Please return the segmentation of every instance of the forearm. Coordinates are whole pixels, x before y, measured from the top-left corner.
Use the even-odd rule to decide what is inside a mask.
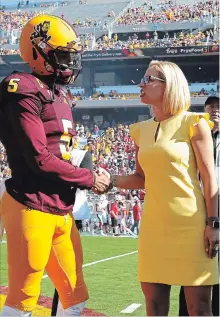
[[[204,188],[204,192],[206,207],[207,217],[218,217],[218,189],[216,181],[214,180],[207,181],[207,177],[205,182],[203,182]]]
[[[136,174],[125,176],[116,176],[116,187],[124,189],[144,189],[145,187],[145,181],[144,177],[136,173]]]
[[[87,188],[91,188],[94,183],[94,177],[93,172],[85,168],[81,168],[73,166],[67,162],[63,161],[56,157],[48,151],[45,156],[37,155],[34,162],[27,158],[27,161],[31,169],[37,173],[48,179],[65,183],[70,183],[68,184],[76,185],[82,189]],[[42,162],[41,157],[45,157],[44,158],[45,163],[40,163]]]

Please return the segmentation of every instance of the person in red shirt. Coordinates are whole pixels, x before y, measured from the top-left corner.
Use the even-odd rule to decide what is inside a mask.
[[[145,197],[145,192],[146,194],[145,190],[140,190],[140,201],[143,202]]]
[[[110,209],[111,224],[113,232],[113,234],[117,236],[118,234],[118,218],[117,220],[118,214],[118,200],[116,197],[115,202],[112,203]]]
[[[141,205],[140,201],[136,196],[135,198],[135,204],[133,208],[133,215],[134,223],[131,230],[132,230],[133,233],[134,231],[134,229],[137,228],[137,236],[139,233],[139,225],[141,218]]]

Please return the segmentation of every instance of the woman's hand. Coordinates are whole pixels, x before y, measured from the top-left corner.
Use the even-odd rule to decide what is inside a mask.
[[[217,255],[219,248],[219,230],[215,228],[210,227],[212,226],[207,225],[205,229],[204,235],[205,249],[207,254],[209,258],[213,258]]]
[[[107,178],[109,180],[109,184],[110,186],[110,179],[111,177],[109,173],[104,169],[100,167],[99,168],[97,172],[96,172],[98,176],[102,176]],[[94,186],[92,189],[93,192],[98,195],[101,195],[108,192],[109,186],[106,187],[106,189],[102,191],[99,190]]]

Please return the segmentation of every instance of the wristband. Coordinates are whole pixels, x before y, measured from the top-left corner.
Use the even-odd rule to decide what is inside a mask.
[[[208,217],[206,221],[206,225],[207,225],[213,228],[218,229],[219,229],[219,223],[220,221],[218,217]]]

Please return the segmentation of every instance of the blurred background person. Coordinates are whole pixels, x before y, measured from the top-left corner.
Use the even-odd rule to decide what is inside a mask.
[[[139,235],[139,226],[141,218],[141,213],[142,209],[141,207],[141,203],[138,197],[136,195],[134,198],[135,203],[133,207],[133,215],[134,223],[132,227],[132,231],[134,234],[135,227],[136,229],[136,234]]]

